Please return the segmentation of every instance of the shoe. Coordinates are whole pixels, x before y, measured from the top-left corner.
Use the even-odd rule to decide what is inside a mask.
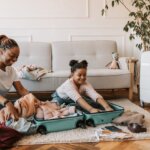
[[[129,125],[128,123],[128,128],[131,132],[135,133],[146,132],[147,130],[147,129],[136,123],[130,123]]]

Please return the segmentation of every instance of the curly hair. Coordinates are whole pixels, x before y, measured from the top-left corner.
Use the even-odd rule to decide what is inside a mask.
[[[78,69],[84,68],[87,69],[88,63],[86,60],[82,60],[80,63],[78,60],[72,60],[69,62],[69,66],[71,67],[71,73],[73,73]]]

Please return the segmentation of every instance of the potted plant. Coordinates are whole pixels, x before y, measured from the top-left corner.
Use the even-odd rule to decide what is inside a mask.
[[[132,40],[136,38],[137,37],[139,38],[141,42],[136,44],[136,47],[143,51],[147,51],[150,50],[150,0],[133,0],[131,8],[128,8],[126,0],[125,2],[122,0],[111,0],[111,6],[109,5],[108,4],[107,0],[106,0],[106,4],[104,9],[101,10],[103,16],[106,13],[110,7],[114,7],[117,5],[123,5],[125,9],[129,12],[129,19],[125,25],[123,29],[126,32],[130,32],[130,34],[129,39]]]
[[[125,25],[123,29],[125,31],[130,33],[129,39],[132,40],[136,38],[139,38],[140,40],[141,41],[137,43],[136,46],[140,50],[142,50],[141,62],[140,81],[140,96],[141,106],[144,106],[144,102],[149,103],[150,103],[150,86],[149,84],[150,80],[149,76],[150,72],[150,0],[132,0],[132,7],[130,8],[128,8],[127,3],[127,1],[119,0],[111,0],[111,5],[112,6],[108,5],[107,0],[106,0],[106,4],[104,9],[101,10],[103,16],[106,13],[110,7],[114,7],[117,5],[123,5],[125,9],[127,9],[129,17],[129,19]]]

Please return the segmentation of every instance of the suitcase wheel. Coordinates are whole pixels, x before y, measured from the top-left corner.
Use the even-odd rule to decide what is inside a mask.
[[[93,120],[91,119],[87,120],[86,121],[86,125],[94,127],[96,127],[96,126]]]
[[[85,129],[86,127],[86,126],[83,120],[78,120],[80,121],[77,121],[76,127],[79,128],[81,128]]]
[[[43,126],[39,126],[39,129],[38,127],[37,132],[43,135],[47,134],[46,128]]]

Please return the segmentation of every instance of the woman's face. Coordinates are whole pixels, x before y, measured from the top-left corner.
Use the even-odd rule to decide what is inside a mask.
[[[10,66],[17,61],[20,51],[18,47],[14,47],[10,49],[6,49],[8,50],[2,52],[2,61],[1,62],[6,66]]]
[[[87,69],[83,68],[79,69],[77,69],[72,75],[72,77],[76,85],[81,85],[85,83],[87,74]]]

